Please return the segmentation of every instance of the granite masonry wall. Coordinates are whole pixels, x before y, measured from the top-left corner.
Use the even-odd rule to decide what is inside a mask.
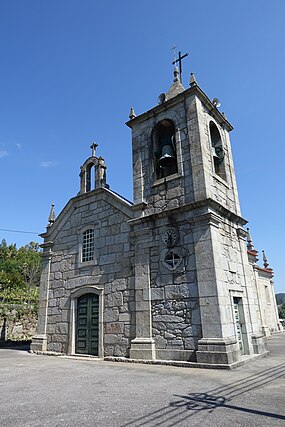
[[[106,190],[95,191],[75,198],[55,224],[50,229],[45,241],[54,241],[51,250],[50,270],[48,300],[47,343],[47,351],[66,353],[70,352],[71,329],[71,296],[73,292],[83,287],[94,286],[102,293],[103,309],[103,330],[105,355],[112,356],[127,356],[130,345],[131,329],[131,319],[134,302],[134,282],[132,274],[133,253],[129,241],[129,227],[127,222],[130,217],[130,208],[125,202],[122,206],[118,200]],[[93,261],[81,263],[81,244],[83,231],[90,228],[94,228],[95,236],[95,256]]]

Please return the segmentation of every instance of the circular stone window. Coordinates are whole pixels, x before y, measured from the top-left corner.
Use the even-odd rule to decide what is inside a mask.
[[[173,271],[174,270],[181,264],[182,260],[182,256],[175,250],[169,250],[171,251],[167,251],[162,260],[163,265],[168,269]]]

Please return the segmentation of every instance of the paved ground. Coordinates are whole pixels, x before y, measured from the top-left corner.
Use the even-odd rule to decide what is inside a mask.
[[[32,355],[24,351],[8,349],[0,349],[0,427],[69,426],[137,427],[172,426],[259,426],[285,426],[285,333],[275,336],[268,341],[268,346],[271,351],[270,356],[232,371],[205,370],[192,368],[117,363],[109,362],[71,359],[59,357]]]

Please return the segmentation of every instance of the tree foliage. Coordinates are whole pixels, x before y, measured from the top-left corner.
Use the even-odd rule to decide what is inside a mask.
[[[17,249],[15,244],[8,245],[6,241],[2,240],[0,247],[0,301],[5,302],[11,302],[15,303],[30,302],[37,299],[41,268],[40,261],[40,249],[38,243],[32,242],[18,249]]]
[[[275,295],[276,299],[277,305],[283,305],[281,304],[285,303],[285,293],[279,293]]]
[[[281,319],[285,319],[285,303],[281,304],[283,305],[278,306],[278,311],[280,320]]]

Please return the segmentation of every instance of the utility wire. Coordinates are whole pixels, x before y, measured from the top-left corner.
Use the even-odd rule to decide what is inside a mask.
[[[0,228],[0,231],[11,232],[15,233],[30,234],[39,235],[40,233],[29,231],[14,230],[8,229],[4,229]]]

